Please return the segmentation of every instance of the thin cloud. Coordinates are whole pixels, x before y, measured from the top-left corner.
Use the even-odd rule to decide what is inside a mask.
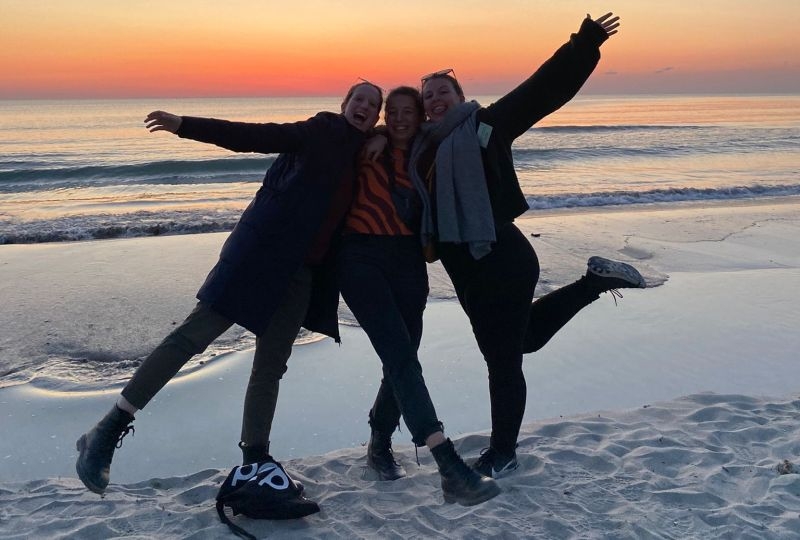
[[[671,67],[666,67],[655,71],[654,73],[657,74],[665,73],[673,70],[675,68]]]

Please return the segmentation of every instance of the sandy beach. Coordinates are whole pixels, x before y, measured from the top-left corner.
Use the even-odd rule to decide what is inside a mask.
[[[296,346],[282,388],[272,439],[272,453],[305,484],[307,496],[321,504],[322,512],[301,520],[277,522],[234,519],[260,538],[797,538],[800,533],[800,333],[800,198],[541,212],[517,220],[536,248],[543,269],[537,296],[580,277],[589,255],[602,255],[636,264],[649,283],[646,290],[625,291],[617,306],[607,294],[582,312],[540,352],[525,357],[529,396],[519,449],[521,469],[500,481],[501,495],[471,509],[444,503],[430,452],[419,448],[419,467],[405,427],[394,436],[396,451],[410,476],[394,482],[374,482],[365,472],[366,417],[380,379],[380,364],[361,329],[344,325],[341,347],[327,339]],[[214,497],[229,468],[239,462],[238,438],[241,406],[252,353],[235,328],[200,365],[172,381],[136,419],[136,432],[115,455],[111,484],[104,499],[87,491],[74,474],[75,439],[98,420],[116,399],[122,381],[99,379],[96,390],[70,384],[68,371],[79,368],[65,356],[65,373],[58,384],[44,378],[0,388],[0,538],[232,538],[214,511]],[[58,346],[76,356],[123,350],[133,358],[146,354],[194,304],[193,294],[215,260],[225,233],[68,243],[0,246],[0,351],[23,362]],[[434,298],[428,305],[420,357],[439,416],[462,455],[474,458],[488,443],[489,413],[485,366],[440,265],[430,266]],[[218,355],[234,340],[239,350]]]

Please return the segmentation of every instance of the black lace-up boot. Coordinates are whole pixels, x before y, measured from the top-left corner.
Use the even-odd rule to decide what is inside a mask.
[[[370,438],[367,449],[367,465],[377,473],[379,480],[392,481],[406,476],[405,469],[394,459],[391,443],[391,434],[385,432],[372,429]]]
[[[264,445],[248,445],[241,440],[238,445],[242,452],[243,458],[242,465],[246,465],[254,463],[258,463],[266,461],[270,461],[277,464],[278,463],[269,453],[269,441]],[[289,480],[296,488],[298,493],[304,493],[304,485],[299,481],[293,479],[286,472],[286,475]]]
[[[437,464],[442,478],[441,483],[445,502],[451,503],[455,502],[465,506],[472,506],[493,498],[500,493],[500,487],[493,479],[482,476],[467,465],[457,453],[450,439],[430,449]]]
[[[110,467],[115,449],[121,447],[123,438],[134,429],[130,422],[134,421],[134,416],[114,405],[111,411],[92,429],[77,440],[76,445],[79,454],[76,464],[76,470],[79,477],[86,487],[94,493],[103,494],[109,482],[110,472]]]
[[[238,445],[242,452],[243,457],[242,464],[244,465],[264,461],[270,458],[269,451],[269,442],[265,445],[249,445],[240,441]]]

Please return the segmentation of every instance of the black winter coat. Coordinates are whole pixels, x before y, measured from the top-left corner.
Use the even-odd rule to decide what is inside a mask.
[[[225,317],[258,335],[265,331],[273,314],[282,301],[288,282],[303,262],[316,235],[329,210],[338,182],[353,180],[356,156],[366,136],[339,114],[322,112],[306,121],[282,124],[271,123],[254,124],[204,118],[184,117],[177,134],[181,137],[213,144],[238,152],[281,153],[267,171],[262,185],[222,247],[219,260],[198,292],[197,298]],[[339,340],[337,311],[339,294],[332,266],[327,262],[315,268],[311,302],[304,325],[307,329],[325,334]]]
[[[524,133],[540,120],[561,107],[574,97],[593,71],[600,58],[599,47],[608,37],[602,27],[587,17],[577,32],[525,81],[498,101],[478,110],[477,117],[480,133],[482,123],[490,134],[482,154],[485,175],[495,222],[501,224],[511,222],[530,208],[519,186],[512,156],[512,145],[515,139]],[[427,163],[423,159],[419,170],[422,177],[430,164],[431,154]]]

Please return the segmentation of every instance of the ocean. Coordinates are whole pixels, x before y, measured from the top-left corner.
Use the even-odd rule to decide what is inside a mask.
[[[0,244],[53,242],[173,234],[187,234],[230,230],[258,188],[275,155],[236,154],[220,148],[145,130],[143,119],[150,110],[160,109],[182,115],[205,116],[252,122],[288,122],[307,118],[321,110],[338,111],[339,98],[231,98],[225,99],[0,101]],[[688,201],[790,196],[800,194],[800,95],[700,96],[656,95],[652,96],[580,96],[518,138],[513,149],[521,186],[532,210]],[[496,97],[476,97],[481,104],[490,104]]]
[[[338,111],[339,98],[253,98],[243,99],[0,101],[0,244],[33,244],[230,231],[255,193],[275,155],[236,154],[220,148],[146,130],[143,121],[149,111],[160,109],[179,114],[256,122],[267,121],[290,122],[307,118],[321,110]],[[532,212],[560,209],[800,196],[800,95],[764,96],[658,96],[580,96],[517,139],[513,152],[521,184]],[[153,345],[168,329],[144,327],[148,321],[112,320],[95,330],[95,306],[66,306],[61,294],[43,322],[31,320],[29,312],[15,313],[4,297],[4,330],[0,336],[0,388],[32,381],[47,389],[99,389],[124,382]],[[253,337],[238,327],[186,367],[193,370],[218,353],[253,347]],[[452,298],[443,283],[432,283],[433,298]],[[482,104],[490,104],[496,97],[477,97]],[[343,308],[342,323],[354,323]]]

